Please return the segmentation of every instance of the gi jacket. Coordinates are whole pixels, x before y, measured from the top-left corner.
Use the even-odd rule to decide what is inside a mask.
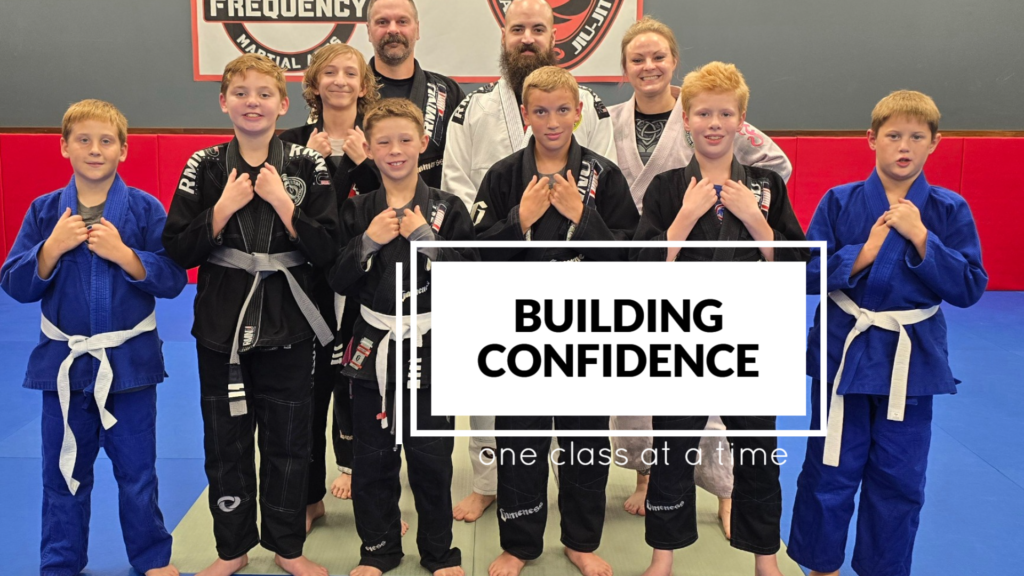
[[[423,70],[417,61],[413,61],[415,67],[411,91],[409,99],[423,111],[425,132],[429,137],[428,149],[419,156],[419,167],[420,175],[428,186],[435,188],[441,187],[444,157],[449,123],[453,117],[453,112],[465,98],[465,93],[457,82],[441,74]],[[379,83],[383,80],[377,71],[373,57],[369,64]]]
[[[403,314],[409,315],[411,293],[409,268],[410,242],[400,235],[374,253],[365,264],[361,262],[363,235],[372,220],[387,207],[386,193],[383,187],[374,192],[354,197],[343,206],[341,221],[342,249],[328,275],[330,286],[337,292],[356,299],[360,304],[386,316],[395,316],[395,263],[403,262]],[[421,177],[413,199],[413,211],[417,205],[438,240],[474,240],[473,230],[467,210],[459,199],[450,194],[427,186]],[[344,376],[372,382],[377,388],[375,363],[377,351],[387,332],[371,326],[360,315],[356,318],[351,346],[370,349],[363,360],[348,364],[343,371]],[[431,291],[430,258],[421,253],[417,255],[417,310],[419,314],[431,311]],[[420,363],[416,369],[421,387],[430,386],[430,331],[423,335],[423,345],[419,350]],[[435,248],[438,261],[479,260],[475,249]],[[395,384],[393,344],[389,353],[387,382],[389,387]],[[403,358],[411,360],[409,338],[403,341]]]
[[[654,178],[644,197],[644,209],[634,240],[666,240],[668,230],[685,201],[685,192],[692,177],[702,180],[699,164],[695,156],[685,168],[679,168],[660,174]],[[734,156],[730,179],[744,183],[755,195],[767,222],[774,232],[774,241],[802,241],[806,239],[790,203],[785,183],[779,174],[766,169],[742,165]],[[726,208],[721,221],[713,206],[698,219],[686,240],[696,241],[719,240],[754,240],[742,222]],[[758,261],[763,259],[759,248],[683,248],[677,254],[676,261]],[[648,261],[664,261],[667,257],[667,247],[630,249],[631,258]],[[809,259],[809,249],[776,249],[773,257],[778,261],[805,261]]]
[[[693,148],[687,139],[683,119],[682,102],[679,96],[680,88],[671,87],[676,100],[659,141],[647,164],[643,163],[637,148],[635,116],[636,104],[635,95],[625,102],[608,108],[618,137],[616,143],[618,164],[630,185],[632,194],[638,210],[642,213],[644,195],[652,180],[659,174],[673,169],[685,167],[693,158]],[[792,165],[782,149],[772,139],[750,124],[744,123],[734,141],[734,154],[741,164],[769,169],[779,174],[787,183],[792,171]]]
[[[965,200],[953,191],[929,185],[923,173],[916,179],[905,197],[919,209],[924,226],[928,229],[925,257],[922,261],[913,245],[895,230],[890,230],[873,264],[851,278],[852,266],[868,237],[873,223],[891,206],[876,171],[865,181],[846,184],[829,190],[820,201],[808,229],[808,239],[827,241],[827,291],[841,290],[861,308],[874,311],[892,311],[928,308],[945,302],[961,308],[976,304],[986,289],[988,276],[982,265],[981,247],[975,223]],[[948,365],[946,325],[941,307],[931,318],[905,327],[912,344],[907,386],[907,397],[955,393],[957,384]],[[853,340],[846,357],[838,394],[889,394],[899,333],[872,327]],[[833,382],[847,336],[856,321],[823,294],[821,299],[828,302],[828,381]],[[808,336],[807,374],[816,379],[820,374],[820,305]],[[808,267],[807,285],[809,294],[818,294],[821,259],[815,256]]]
[[[38,254],[65,210],[70,207],[73,215],[78,214],[78,195],[74,176],[66,188],[36,198],[30,206],[14,244],[0,272],[0,286],[14,299],[23,303],[41,301],[41,313],[68,336],[90,336],[113,331],[130,330],[153,312],[156,298],[173,298],[179,294],[187,281],[186,273],[166,255],[160,239],[166,217],[161,203],[148,193],[127,186],[117,175],[108,192],[103,215],[118,231],[123,242],[137,254],[146,272],[145,279],[136,281],[119,266],[92,253],[84,242],[61,257],[49,278],[45,280],[38,276]],[[166,375],[158,331],[153,329],[105,351],[114,375],[111,390],[115,392],[162,382]],[[23,386],[27,388],[55,391],[59,367],[69,353],[68,342],[51,340],[40,332],[39,342],[31,353]],[[71,390],[92,390],[100,361],[86,353],[75,360],[69,370]]]
[[[287,230],[271,206],[258,195],[232,216],[219,237],[213,235],[213,208],[221,196],[231,170],[242,165],[237,140],[195,152],[185,166],[172,202],[162,240],[169,256],[185,268],[200,266],[192,333],[199,343],[217,352],[229,353],[241,308],[255,278],[243,270],[228,268],[208,263],[207,259],[215,248],[223,246],[250,253],[282,253],[300,250],[312,265],[327,268],[335,255],[337,229],[337,204],[326,162],[319,153],[303,146],[283,142],[276,137],[271,140],[268,161],[276,166],[296,207],[291,222],[296,234],[295,240],[290,239]],[[257,346],[268,347],[288,345],[313,337],[314,333],[299,309],[282,274],[273,274],[262,281],[248,309],[240,336],[242,352]],[[306,293],[311,294],[314,271],[308,263],[288,269]]]
[[[484,177],[472,214],[478,238],[482,240],[555,240],[588,241],[629,240],[634,233],[639,217],[629,193],[629,186],[619,169],[613,162],[579,145],[574,136],[570,145],[568,163],[561,174],[564,178],[567,171],[571,171],[585,206],[579,224],[574,224],[552,205],[531,228],[528,236],[523,233],[519,213],[519,205],[528,184],[537,172],[534,151],[535,143],[532,136],[527,146],[495,164]],[[486,260],[509,261],[558,261],[590,259],[597,260],[627,260],[627,248],[587,248],[584,242],[571,248],[531,249],[525,242],[521,248],[487,248],[481,255]]]
[[[458,196],[470,207],[487,172],[494,164],[527,146],[533,134],[532,128],[524,126],[519,103],[507,80],[503,79],[470,93],[454,112],[444,156],[444,170],[441,188]],[[580,145],[609,160],[616,162],[616,148],[612,122],[607,108],[598,95],[586,86],[579,86],[579,96],[582,103],[582,118],[573,133]]]

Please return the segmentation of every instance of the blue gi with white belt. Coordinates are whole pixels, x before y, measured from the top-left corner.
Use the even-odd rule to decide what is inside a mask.
[[[129,560],[139,573],[170,564],[171,541],[157,503],[155,432],[156,401],[155,386],[166,377],[160,341],[155,322],[155,298],[177,297],[188,280],[184,271],[164,255],[161,237],[166,217],[163,207],[153,196],[128,186],[117,175],[108,193],[103,215],[119,232],[123,242],[135,251],[147,272],[144,280],[136,281],[117,265],[93,254],[84,243],[63,255],[47,280],[38,276],[38,253],[67,207],[77,214],[77,192],[74,177],[66,188],[37,198],[30,206],[16,240],[0,272],[0,286],[19,303],[41,301],[41,339],[30,355],[24,387],[44,391],[42,427],[43,503],[41,574],[78,574],[86,565],[93,464],[99,451],[101,425],[104,430],[103,445],[112,462],[120,493],[120,517]]]
[[[931,434],[932,395],[955,393],[958,382],[952,375],[947,358],[946,325],[940,303],[966,308],[980,300],[989,279],[982,265],[980,240],[967,202],[953,191],[929,185],[923,173],[916,179],[905,197],[919,209],[928,237],[923,260],[914,246],[894,229],[889,232],[872,266],[851,277],[852,267],[875,222],[890,206],[882,183],[875,171],[868,180],[839,186],[824,194],[808,229],[807,239],[827,241],[827,296],[821,297],[828,308],[827,346],[830,403],[827,438],[809,438],[806,457],[798,482],[788,554],[800,564],[821,572],[837,571],[844,563],[845,544],[857,489],[861,489],[857,534],[852,567],[859,575],[901,576],[910,574],[913,547],[924,499],[925,474]],[[807,374],[815,379],[819,375],[820,307],[808,337]],[[818,293],[821,258],[814,259],[808,268],[808,293]],[[818,426],[819,386],[815,380],[812,393],[812,423]]]

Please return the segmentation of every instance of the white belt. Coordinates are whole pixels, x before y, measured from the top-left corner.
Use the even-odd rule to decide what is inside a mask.
[[[938,305],[925,309],[900,311],[878,312],[866,310],[859,307],[842,291],[832,291],[828,295],[844,312],[856,318],[856,323],[847,336],[841,360],[834,380],[823,459],[824,464],[835,467],[839,465],[844,412],[844,398],[838,392],[847,352],[853,340],[859,335],[873,326],[889,331],[900,332],[891,379],[887,419],[897,421],[903,421],[906,401],[908,372],[911,352],[911,341],[904,327],[923,321],[933,316],[938,310]]]
[[[390,340],[405,340],[411,336],[411,326],[410,317],[404,316],[400,334],[398,334],[396,317],[382,314],[374,311],[362,304],[361,313],[364,320],[371,326],[378,329],[389,331],[378,348],[375,364],[378,386],[382,399],[382,428],[387,428],[388,424],[386,412],[386,390],[387,364]],[[416,347],[423,347],[423,335],[431,329],[431,312],[416,315],[417,336]],[[400,384],[402,367],[398,366],[396,378]]]
[[[156,316],[154,311],[132,329],[99,334],[89,337],[76,335],[69,336],[61,331],[43,315],[41,325],[42,333],[52,340],[67,342],[71,351],[59,367],[57,382],[57,391],[63,418],[64,432],[59,461],[59,468],[72,494],[76,493],[79,483],[72,476],[77,456],[77,444],[68,421],[70,398],[70,384],[69,371],[75,359],[87,353],[98,359],[100,363],[93,393],[104,429],[110,429],[117,421],[105,406],[113,379],[113,373],[105,349],[117,347],[138,335],[154,330],[156,326]]]

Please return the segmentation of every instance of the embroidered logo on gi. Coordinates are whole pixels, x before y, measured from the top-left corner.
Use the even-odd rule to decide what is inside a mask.
[[[193,0],[193,37],[197,36],[198,23],[221,23],[227,36],[240,53],[254,53],[266,56],[290,74],[306,70],[316,50],[326,45],[350,42],[357,25],[366,23],[365,1],[353,0],[339,0],[314,2],[299,0]],[[194,55],[196,70],[199,70],[199,53]],[[256,39],[256,35],[263,35],[263,40]],[[316,39],[312,46],[309,39]]]
[[[471,211],[471,219],[474,225],[479,225],[482,221],[489,206],[484,202],[477,202],[473,204]]]
[[[196,183],[198,175],[198,168],[201,162],[208,157],[215,157],[220,153],[216,147],[201,150],[196,152],[189,158],[183,171],[179,182],[178,191],[194,195],[196,192]]]
[[[551,6],[554,14],[555,34],[555,54],[561,67],[571,69],[578,67],[589,58],[603,41],[612,27],[625,0],[547,0]],[[505,27],[505,14],[512,0],[488,0],[493,15],[501,27]]]
[[[384,547],[386,543],[386,541],[382,541],[382,542],[376,545],[370,546],[364,546],[365,550],[369,552],[373,552],[380,549]]]
[[[371,354],[374,343],[371,339],[363,337],[361,340],[349,364],[357,370],[362,370],[362,365]]]
[[[252,346],[255,338],[255,326],[245,326],[243,330],[243,339],[242,346],[247,347]]]
[[[479,88],[468,95],[457,107],[453,113],[452,121],[460,125],[464,124],[466,110],[467,110],[473,95],[489,93],[494,90],[496,83],[492,83]]]
[[[603,171],[602,165],[595,161],[583,161],[581,165],[577,186],[582,200],[585,205],[592,203],[596,197],[596,193],[598,185],[598,177]]]
[[[232,512],[240,505],[241,501],[240,497],[230,496],[225,496],[218,499],[217,504],[220,510],[226,513]]]
[[[684,506],[685,502],[681,501],[677,504],[666,506],[662,506],[652,505],[648,499],[645,503],[647,511],[669,511],[681,509]]]
[[[769,211],[771,200],[770,180],[763,178],[756,181],[748,182],[748,187],[753,193],[762,213],[766,218]]]
[[[511,512],[507,512],[499,508],[499,515],[502,521],[506,521],[534,514],[540,511],[543,507],[544,503],[542,502],[532,508]]]
[[[431,227],[435,232],[439,232],[441,226],[443,222],[446,210],[446,204],[441,204],[437,206],[437,207],[431,223]]]
[[[422,374],[422,357],[417,355],[415,365],[410,357],[409,384],[410,387],[419,388]]]
[[[425,131],[435,143],[440,143],[444,127],[444,120],[446,108],[447,92],[447,88],[441,84],[427,83],[427,98],[425,110],[425,120],[424,121]]]
[[[286,192],[292,200],[295,205],[299,205],[306,194],[306,184],[302,179],[292,176],[282,176],[282,180]]]

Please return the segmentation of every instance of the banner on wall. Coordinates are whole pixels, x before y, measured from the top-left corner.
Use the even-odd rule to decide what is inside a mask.
[[[374,53],[366,30],[366,0],[192,0],[193,78],[200,81],[219,81],[225,64],[241,54],[249,52],[267,55],[285,69],[290,80],[300,80],[314,52],[328,43],[348,43],[368,57]],[[447,75],[461,82],[489,82],[497,80],[501,29],[510,0],[420,0],[417,4],[420,17],[420,38],[416,46],[416,57],[424,68]],[[562,65],[584,82],[615,82],[621,79],[619,40],[631,24],[642,16],[643,0],[547,0],[555,14],[555,51]]]

